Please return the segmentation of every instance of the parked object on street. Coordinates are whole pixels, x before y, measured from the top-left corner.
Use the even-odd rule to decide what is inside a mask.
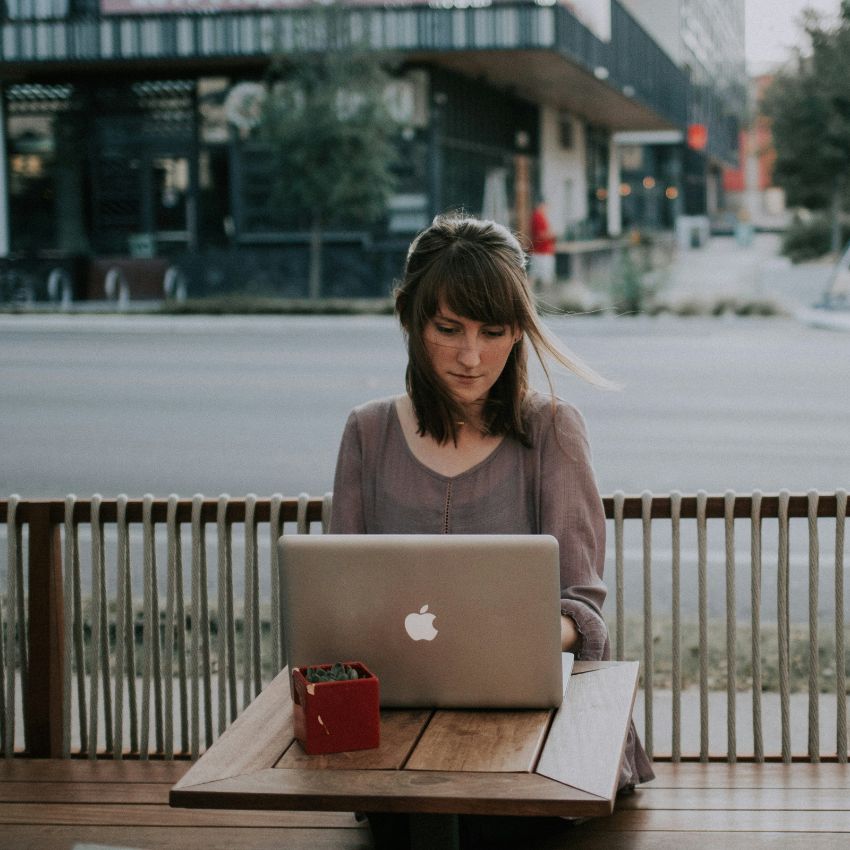
[[[836,330],[850,330],[850,243],[849,241],[829,276],[827,285],[820,300],[810,308],[802,311],[798,316],[804,322],[814,327]]]

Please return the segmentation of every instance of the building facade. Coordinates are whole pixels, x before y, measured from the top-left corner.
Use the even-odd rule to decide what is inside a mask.
[[[157,297],[177,272],[192,294],[210,294],[231,290],[298,297],[307,294],[307,244],[309,236],[293,210],[285,227],[268,216],[268,174],[243,130],[244,112],[274,57],[305,49],[326,50],[321,33],[310,29],[308,12],[288,0],[8,0],[0,27],[0,133],[0,256],[6,269],[19,269],[40,293],[50,276],[73,289],[74,297],[116,297],[116,287],[127,286],[130,297]],[[400,124],[397,190],[382,220],[371,228],[343,228],[325,234],[326,269],[321,295],[387,295],[410,238],[437,211],[459,208],[497,218],[523,232],[535,194],[548,195],[555,231],[571,239],[616,236],[622,231],[621,160],[615,139],[621,133],[686,133],[690,91],[685,73],[621,4],[508,2],[483,5],[405,2],[378,5],[350,0],[343,13],[352,39],[395,58],[398,69],[392,95]],[[658,216],[666,224],[677,216],[682,175],[671,169]]]
[[[642,140],[639,136],[624,137],[623,141],[624,175],[624,223],[628,225],[642,220],[666,226],[671,225],[651,202],[644,184],[647,176],[652,187],[668,182],[663,177],[664,172],[676,171],[681,189],[681,214],[686,217],[705,216],[715,221],[726,208],[723,193],[723,171],[738,163],[738,133],[746,118],[747,94],[744,43],[744,0],[622,0],[623,4],[688,77],[687,129],[678,142],[669,136],[644,136],[640,150],[631,143]]]
[[[753,115],[748,125],[741,130],[739,137],[739,165],[724,170],[724,189],[731,215],[737,222],[748,222],[758,229],[784,230],[789,220],[784,191],[773,183],[773,175],[776,152],[773,145],[770,119],[762,112],[761,103],[767,89],[773,80],[773,75],[761,75],[750,80],[750,98],[753,105]]]

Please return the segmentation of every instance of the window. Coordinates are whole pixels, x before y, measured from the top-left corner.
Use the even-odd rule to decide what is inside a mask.
[[[69,0],[6,0],[5,4],[7,17],[11,20],[44,20],[66,18],[69,12]]]
[[[569,113],[561,112],[558,119],[559,129],[559,139],[561,148],[567,150],[572,149],[574,144],[574,132],[572,118]]]

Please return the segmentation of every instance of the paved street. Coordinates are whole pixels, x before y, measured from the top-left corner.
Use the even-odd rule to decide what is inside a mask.
[[[4,491],[31,496],[136,493],[321,493],[330,488],[337,443],[348,409],[364,400],[401,391],[404,357],[400,336],[390,317],[223,319],[4,317],[0,321],[0,466]],[[850,336],[807,328],[787,319],[586,319],[552,321],[552,328],[591,364],[623,385],[619,392],[603,392],[567,376],[556,377],[558,394],[576,403],[587,417],[601,489],[605,491],[763,489],[830,489],[850,481],[846,431],[850,415]]]

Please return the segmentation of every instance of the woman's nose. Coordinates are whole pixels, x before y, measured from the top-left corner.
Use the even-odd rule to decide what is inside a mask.
[[[462,342],[458,352],[458,358],[460,363],[468,368],[477,366],[481,359],[480,354],[480,344],[478,340],[474,338],[465,338]]]

